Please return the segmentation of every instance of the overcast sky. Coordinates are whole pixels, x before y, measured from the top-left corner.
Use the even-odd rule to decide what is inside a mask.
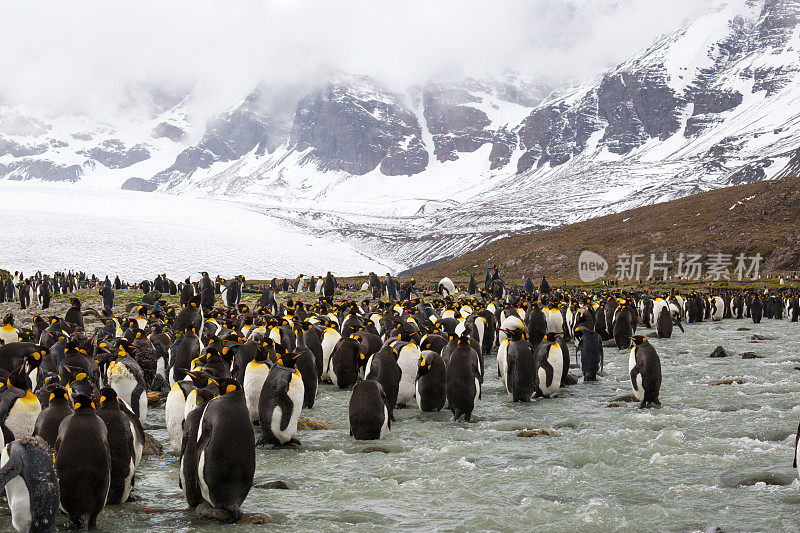
[[[0,22],[0,94],[11,102],[57,110],[102,112],[127,100],[142,87],[194,86],[197,96],[212,107],[227,107],[262,79],[280,81],[307,77],[322,65],[353,73],[373,75],[394,89],[421,82],[445,68],[461,68],[467,73],[488,74],[512,68],[534,78],[561,81],[595,75],[631,56],[658,37],[723,0],[277,0],[138,0],[134,2],[81,1],[22,1],[4,2]]]

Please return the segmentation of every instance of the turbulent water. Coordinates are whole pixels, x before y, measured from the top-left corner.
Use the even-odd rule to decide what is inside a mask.
[[[294,531],[481,530],[517,531],[538,528],[553,530],[689,531],[717,526],[725,530],[800,530],[800,485],[792,468],[794,440],[800,414],[800,372],[794,369],[800,359],[800,324],[780,320],[754,325],[748,320],[727,320],[720,323],[693,324],[670,340],[650,339],[662,359],[661,409],[639,410],[636,403],[612,402],[613,398],[631,392],[627,376],[628,353],[606,348],[605,377],[598,383],[578,383],[554,398],[513,405],[502,392],[492,356],[487,361],[487,383],[473,423],[453,423],[449,413],[423,414],[415,408],[396,411],[397,422],[385,441],[356,442],[348,435],[347,408],[350,392],[322,386],[314,409],[303,413],[334,423],[335,430],[300,432],[301,449],[257,449],[256,483],[283,479],[296,490],[252,489],[244,505],[245,513],[264,513],[274,522],[266,526],[222,525],[200,521],[187,509],[179,489],[176,456],[145,457],[135,486],[141,502],[106,508],[98,520],[101,530],[181,531],[254,530]],[[163,406],[149,413],[150,430],[167,446]],[[521,428],[547,428],[552,436],[517,437]],[[744,384],[711,386],[710,381],[742,377]],[[732,355],[727,358],[708,358],[718,344]],[[754,352],[766,358],[742,360],[742,352]],[[754,333],[772,340],[750,341]]]

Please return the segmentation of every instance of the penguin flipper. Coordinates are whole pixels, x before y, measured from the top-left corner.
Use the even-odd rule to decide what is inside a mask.
[[[9,459],[0,471],[0,491],[2,491],[10,481],[16,477],[21,473],[23,465],[22,460],[15,454],[11,454]]]
[[[288,427],[293,410],[293,405],[288,396],[288,390],[283,393],[276,395],[276,403],[281,409],[281,418],[280,427],[281,431],[285,431]]]

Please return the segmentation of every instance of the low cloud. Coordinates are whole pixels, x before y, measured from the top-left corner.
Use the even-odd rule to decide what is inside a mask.
[[[511,69],[534,79],[558,82],[595,75],[631,56],[663,33],[675,30],[689,18],[715,6],[715,0],[407,0],[401,2],[368,0],[239,0],[232,2],[201,0],[140,1],[134,2],[71,1],[28,1],[4,5],[0,30],[0,100],[40,108],[101,114],[139,103],[155,90],[181,92],[191,88],[197,100],[212,110],[224,109],[247,93],[259,81],[286,83],[308,78],[324,68],[374,76],[395,89],[422,82],[443,69],[458,68],[471,75],[494,74]]]

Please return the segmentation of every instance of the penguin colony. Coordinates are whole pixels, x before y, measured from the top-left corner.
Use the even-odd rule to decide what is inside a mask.
[[[789,288],[772,294],[753,291],[722,291],[707,295],[596,290],[551,290],[545,278],[537,289],[529,278],[522,289],[508,289],[495,267],[480,290],[473,276],[463,294],[448,277],[439,282],[429,301],[417,295],[414,278],[401,284],[388,275],[383,283],[373,273],[360,289],[372,292],[373,299],[334,301],[338,283],[330,272],[320,280],[298,278],[291,290],[302,293],[306,286],[321,295],[314,305],[275,296],[290,285],[272,280],[252,307],[241,302],[245,278],[212,280],[206,271],[196,283],[188,279],[178,285],[164,275],[134,285],[143,292],[142,303],[129,305],[123,313],[114,314],[114,291],[132,286],[71,272],[26,278],[20,273],[1,279],[3,300],[47,310],[51,294],[69,294],[89,286],[98,292],[101,311],[82,309],[81,300],[73,297],[64,317],[35,315],[29,328],[16,325],[12,312],[4,316],[0,332],[0,490],[5,488],[14,528],[19,531],[55,531],[61,509],[74,527],[93,528],[105,506],[129,501],[144,448],[149,391],[166,392],[165,420],[171,448],[179,457],[179,482],[188,506],[209,505],[237,521],[255,476],[255,445],[300,446],[296,431],[302,410],[313,408],[320,383],[350,391],[349,413],[350,435],[357,440],[382,439],[392,428],[395,410],[415,406],[425,412],[452,411],[454,421],[470,421],[480,402],[484,380],[498,378],[513,403],[556,396],[562,388],[578,384],[579,379],[569,374],[572,345],[585,382],[603,377],[604,345],[628,352],[630,385],[640,408],[659,406],[662,377],[658,352],[636,328],[655,328],[657,337],[669,338],[686,323],[747,318],[758,324],[763,318],[800,320],[798,294]],[[90,334],[84,327],[83,316],[95,313],[103,325]],[[179,296],[180,306],[169,304],[163,294]]]

